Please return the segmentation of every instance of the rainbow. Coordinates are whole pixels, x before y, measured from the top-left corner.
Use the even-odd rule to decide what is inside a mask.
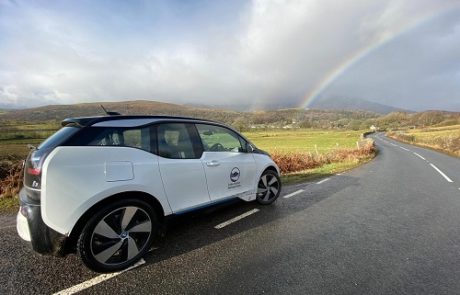
[[[449,5],[427,15],[424,15],[412,21],[407,25],[392,34],[373,41],[368,45],[358,50],[349,56],[343,61],[341,62],[320,79],[318,83],[309,91],[303,97],[300,108],[306,108],[319,97],[321,93],[325,90],[336,80],[354,65],[375,51],[379,48],[407,32],[411,31],[432,20],[456,8],[460,8],[460,3],[455,3],[457,4]]]

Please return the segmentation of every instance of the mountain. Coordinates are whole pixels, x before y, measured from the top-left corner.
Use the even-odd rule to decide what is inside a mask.
[[[359,110],[364,111],[368,111],[380,114],[387,114],[393,112],[412,112],[407,110],[406,110],[387,105],[382,104],[362,99],[356,98],[328,98],[315,101],[308,107],[312,109],[335,110],[348,110],[357,111]]]
[[[63,119],[69,117],[90,116],[105,115],[104,111],[101,106],[102,104],[106,110],[118,112],[124,115],[171,115],[178,116],[199,117],[223,121],[231,121],[238,116],[237,112],[231,111],[200,108],[162,102],[141,100],[135,101],[85,103],[66,105],[51,105],[27,109],[8,110],[8,112],[0,113],[0,121],[32,121],[36,122],[49,121],[55,121],[59,122]]]
[[[240,129],[248,128],[251,126],[257,126],[261,128],[265,126],[272,126],[281,127],[294,124],[296,126],[310,126],[314,127],[331,126],[341,119],[345,119],[340,122],[341,126],[352,120],[365,120],[378,117],[375,113],[363,111],[311,110],[306,110],[297,108],[287,109],[280,109],[267,111],[243,112],[182,105],[152,101],[139,100],[135,101],[84,103],[68,105],[52,105],[26,109],[11,110],[4,113],[0,113],[0,125],[5,124],[28,122],[52,122],[57,125],[65,118],[70,117],[105,115],[104,111],[101,106],[101,103],[107,111],[118,112],[124,115],[166,115],[191,117],[209,119],[227,123],[235,126]]]

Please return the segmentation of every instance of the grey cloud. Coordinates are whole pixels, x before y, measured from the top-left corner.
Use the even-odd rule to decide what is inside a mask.
[[[170,35],[164,43],[149,35],[149,31],[133,32],[128,39],[113,40],[113,36],[109,39],[81,23],[76,24],[57,13],[30,7],[14,12],[23,17],[13,26],[7,21],[0,22],[1,27],[15,37],[0,47],[0,99],[2,103],[25,104],[71,103],[85,101],[108,100],[149,99],[183,103],[206,103],[216,105],[245,104],[249,102],[257,106],[279,102],[288,105],[300,105],[305,95],[323,81],[328,74],[357,52],[368,46],[395,35],[421,21],[443,11],[447,12],[395,38],[357,62],[326,88],[322,96],[358,97],[412,109],[435,108],[453,108],[460,99],[459,77],[460,65],[458,61],[460,12],[457,4],[451,1],[428,0],[416,1],[329,1],[253,1],[240,12],[239,18],[225,28],[208,29],[192,37]]]

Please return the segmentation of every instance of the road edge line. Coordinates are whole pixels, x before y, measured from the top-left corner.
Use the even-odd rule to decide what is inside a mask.
[[[244,218],[256,213],[260,211],[260,210],[256,208],[242,214],[235,217],[219,224],[213,227],[216,229],[221,229]]]
[[[316,183],[317,184],[321,184],[325,182],[330,180],[330,178],[325,178],[327,179],[324,179]]]
[[[147,262],[143,259],[137,262],[137,263],[126,269],[118,272],[103,274],[78,284],[63,290],[62,290],[52,294],[54,295],[71,295],[89,288],[94,286],[98,284],[113,278],[123,273],[145,264]]]
[[[437,167],[434,164],[430,163],[431,166],[440,174],[449,182],[452,183],[454,182],[445,174]]]
[[[283,198],[287,199],[303,192],[305,191],[302,189],[300,189],[296,191],[287,195],[283,196]]]

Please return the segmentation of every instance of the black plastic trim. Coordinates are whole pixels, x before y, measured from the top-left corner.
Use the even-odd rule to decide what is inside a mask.
[[[140,115],[121,115],[119,116],[105,116],[85,117],[65,118],[61,123],[62,126],[66,126],[70,124],[75,124],[82,127],[85,126],[90,126],[100,122],[109,121],[119,120],[134,119],[153,119],[169,121],[170,120],[187,120],[194,121],[211,122],[215,123],[220,124],[219,122],[205,119],[201,119],[189,117],[171,116],[162,116]]]
[[[20,192],[20,199],[21,213],[25,211],[31,237],[30,243],[33,250],[39,253],[57,256],[65,256],[65,245],[67,237],[53,230],[44,223],[41,214],[41,206],[27,195],[26,190],[23,188]]]

